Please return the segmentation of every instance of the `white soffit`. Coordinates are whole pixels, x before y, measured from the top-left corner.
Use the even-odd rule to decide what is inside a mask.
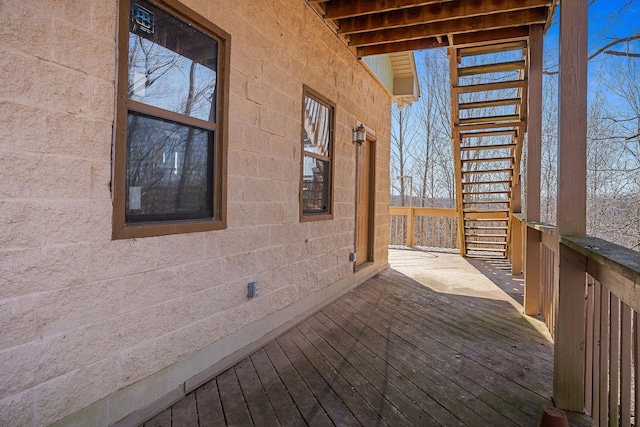
[[[416,68],[413,51],[391,53],[388,55],[393,71],[393,90],[392,94],[394,102],[401,106],[405,104],[409,104],[416,101],[420,95]]]

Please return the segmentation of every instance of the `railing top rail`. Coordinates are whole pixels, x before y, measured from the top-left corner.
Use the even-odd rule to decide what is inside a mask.
[[[389,209],[390,214],[393,215],[406,215],[410,210],[411,209],[407,206],[391,206]]]
[[[609,242],[605,240],[589,236],[561,236],[560,241],[565,245],[624,277],[636,284],[640,284],[640,252]]]
[[[453,217],[457,216],[457,212],[455,208],[444,208],[422,207],[414,207],[414,216],[432,216],[449,217]]]
[[[538,231],[556,236],[557,234],[556,226],[554,225],[532,221],[526,221],[528,227],[538,230]]]
[[[422,216],[445,217],[454,217],[458,214],[455,208],[444,208],[422,207],[416,207],[410,208],[407,206],[391,206],[389,209],[389,213],[392,215],[407,215],[412,208],[414,216]]]

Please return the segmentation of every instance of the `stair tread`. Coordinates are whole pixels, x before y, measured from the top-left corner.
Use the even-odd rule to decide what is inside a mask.
[[[511,182],[512,181],[507,181],[501,180],[503,181],[487,181],[467,182],[462,181],[462,185],[492,185],[496,184],[497,185],[510,184]]]
[[[494,145],[490,145],[468,146],[461,146],[460,149],[461,151],[465,151],[488,150],[493,150],[508,149],[515,148],[517,144],[498,144]]]
[[[464,204],[507,204],[511,202],[508,200],[486,200],[484,201],[463,201]]]
[[[463,212],[466,213],[507,213],[510,211],[507,209],[463,209]]]
[[[506,252],[506,249],[504,248],[483,248],[471,247],[467,247],[467,250],[470,250],[482,252]]]
[[[502,260],[506,259],[506,255],[491,255],[482,253],[476,254],[471,253],[467,253],[464,257],[477,259],[496,260]]]
[[[471,192],[467,192],[463,191],[462,194],[465,195],[482,195],[501,194],[510,194],[510,191],[491,191]]]
[[[498,157],[494,158],[487,158],[467,159],[462,159],[462,162],[472,163],[483,162],[501,162],[510,161],[510,163],[513,159],[513,157]]]
[[[516,122],[521,120],[521,116],[518,114],[512,114],[508,115],[486,116],[477,117],[459,118],[459,124],[464,128],[464,125],[476,124],[493,123],[498,124],[507,123],[511,123]]]
[[[496,241],[473,241],[467,240],[466,243],[467,244],[487,245],[493,245],[506,246],[506,241],[502,242]]]
[[[504,226],[474,226],[476,227],[470,226],[465,226],[465,229],[472,230],[508,230],[508,227]]]
[[[462,174],[481,174],[502,173],[512,173],[514,169],[508,168],[510,169],[498,169],[478,170],[462,171]]]
[[[466,237],[480,237],[499,238],[506,238],[507,236],[507,234],[483,234],[477,233],[479,234],[465,234]]]
[[[472,221],[487,222],[491,222],[502,221],[500,222],[508,221],[508,218],[464,218],[465,221]]]

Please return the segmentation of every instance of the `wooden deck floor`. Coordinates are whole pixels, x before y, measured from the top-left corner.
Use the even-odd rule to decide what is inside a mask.
[[[278,426],[385,426],[537,426],[544,408],[551,405],[553,347],[540,322],[522,317],[520,305],[468,262],[457,255],[393,250],[390,255],[392,268],[368,281],[198,389],[148,422],[144,426]],[[587,425],[574,416],[571,425]]]

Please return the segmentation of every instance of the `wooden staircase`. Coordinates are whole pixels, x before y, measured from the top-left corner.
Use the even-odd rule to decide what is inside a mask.
[[[509,248],[511,219],[514,206],[514,189],[520,182],[520,159],[526,122],[528,50],[526,40],[487,45],[450,48],[452,139],[455,167],[460,249],[462,256],[506,258]]]

